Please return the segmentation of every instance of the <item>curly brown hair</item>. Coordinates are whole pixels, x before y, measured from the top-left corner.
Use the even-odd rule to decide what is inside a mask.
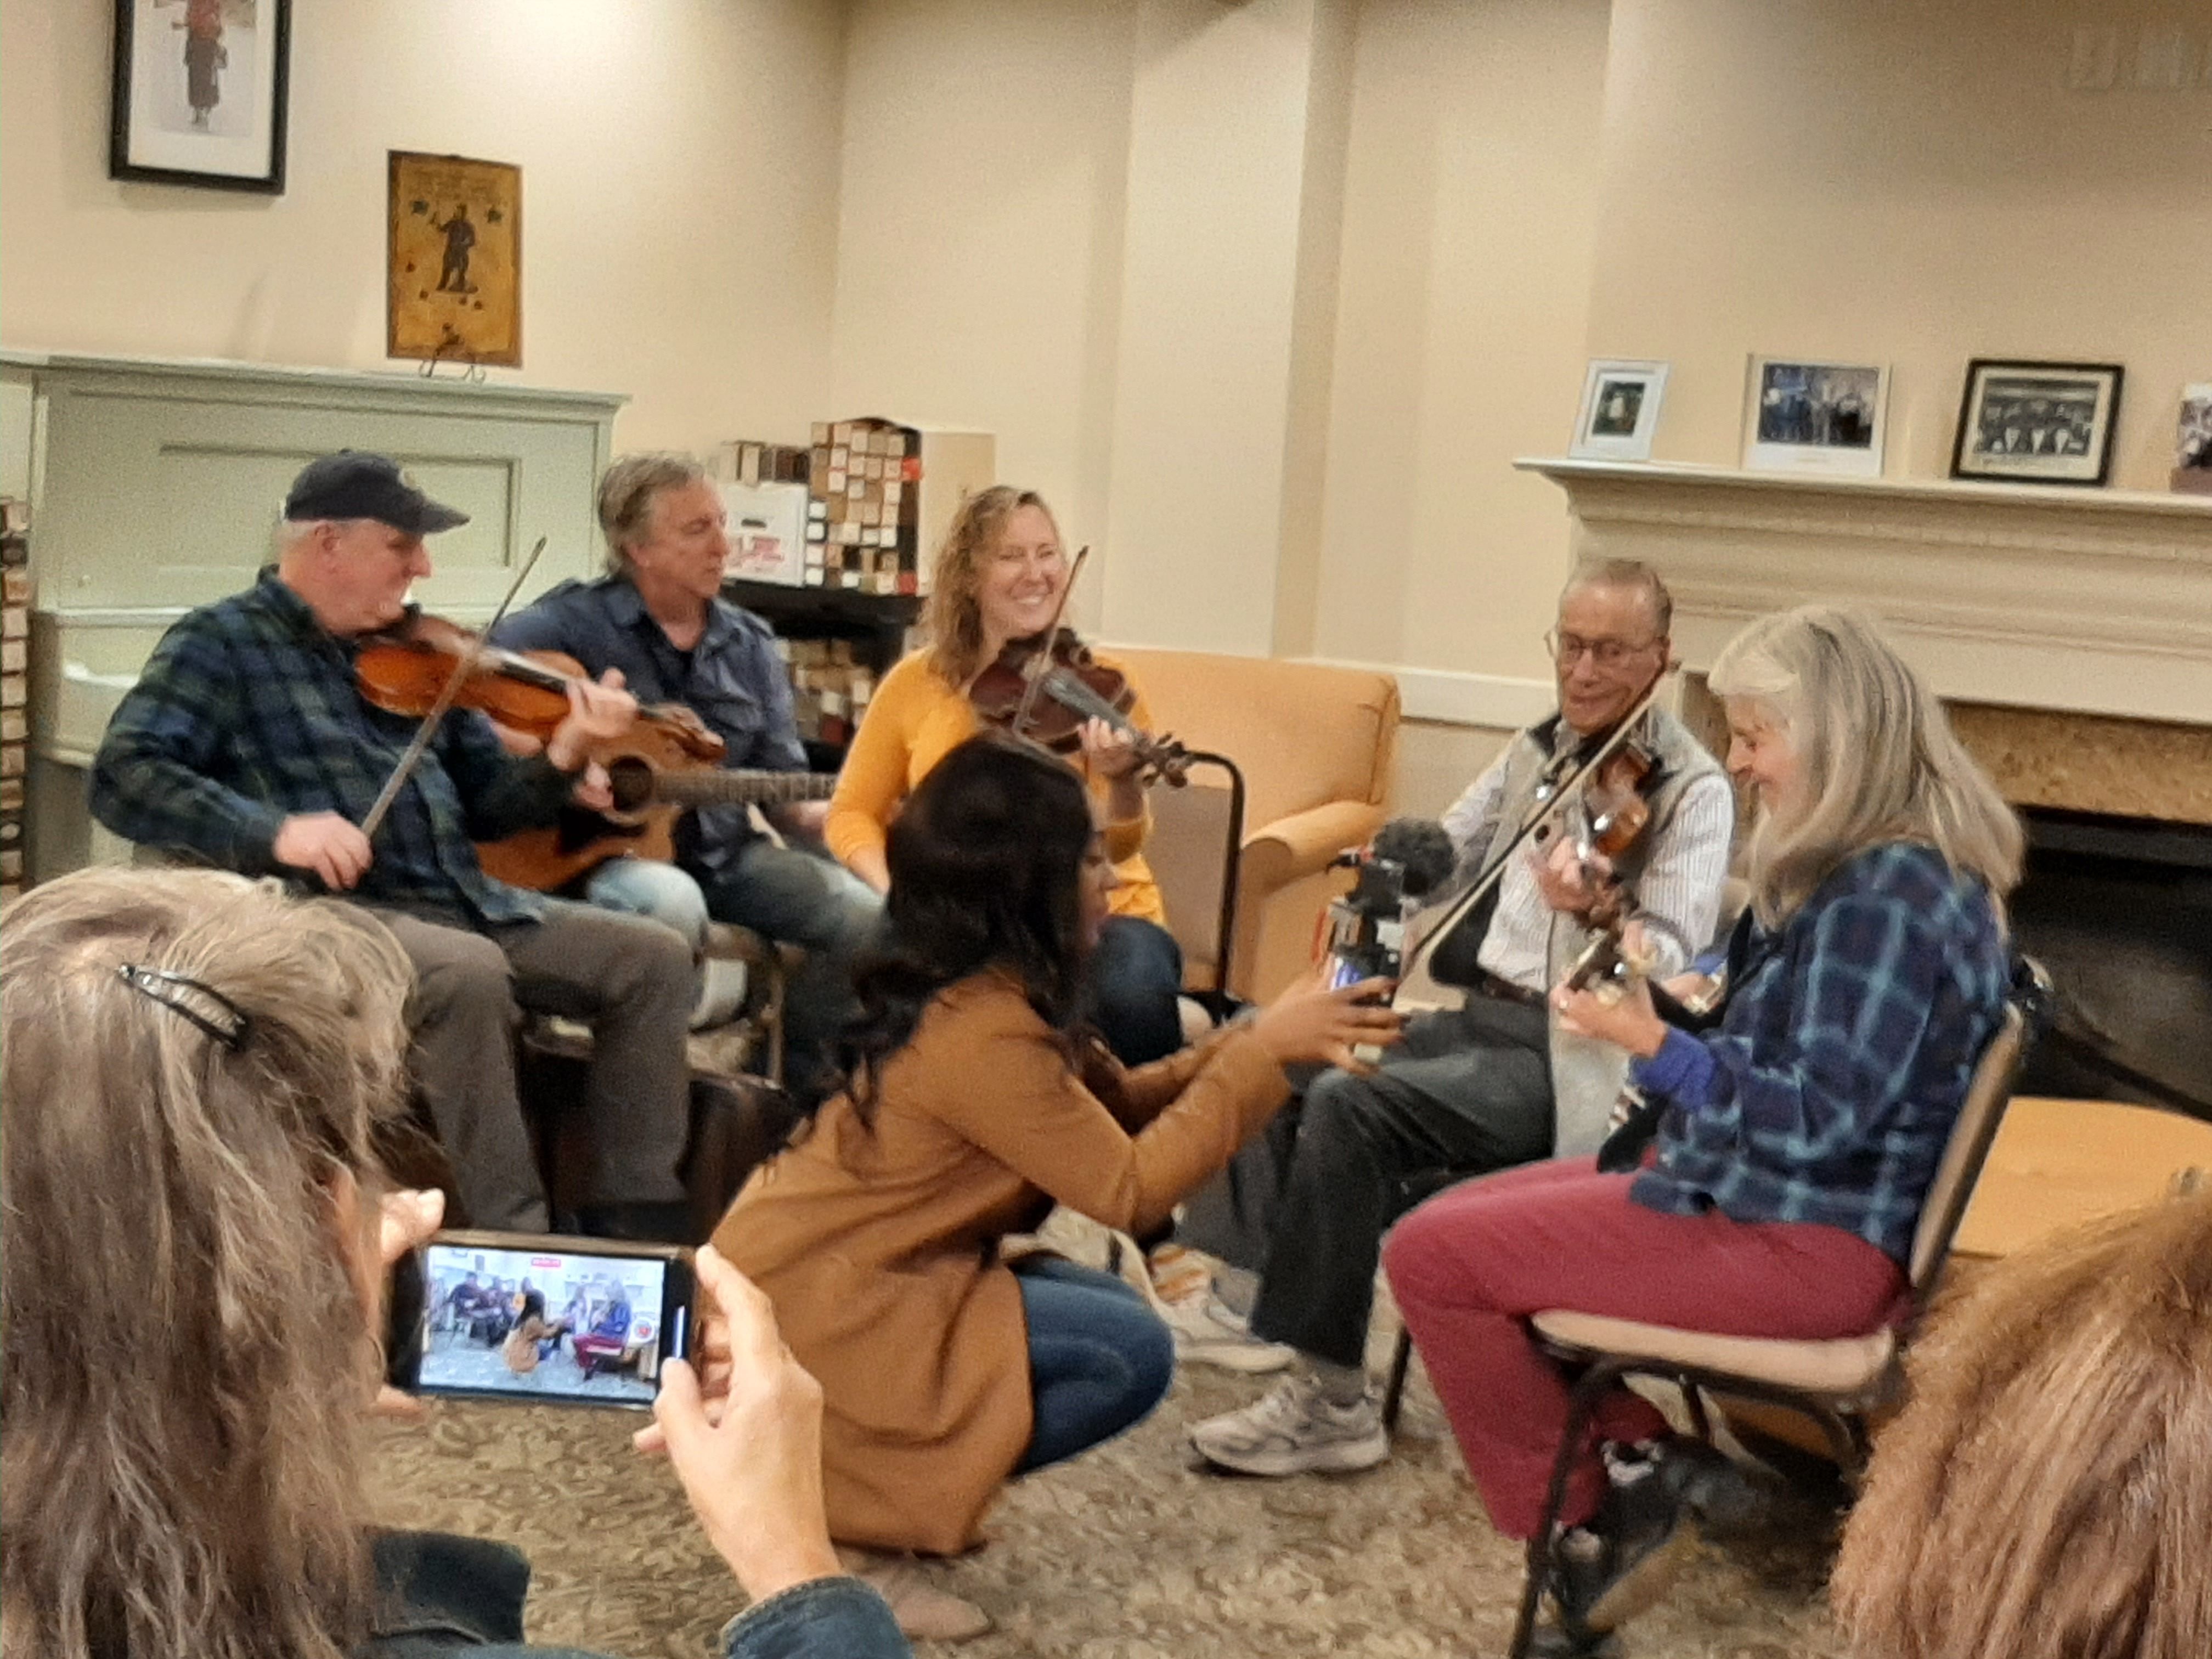
[[[983,666],[984,638],[979,598],[982,566],[1012,514],[1024,507],[1036,507],[1053,520],[1052,510],[1036,491],[1001,484],[978,492],[962,501],[934,561],[932,588],[922,618],[929,641],[931,666],[951,685],[963,689]]]
[[[1865,1493],[1851,1518],[1834,1577],[1833,1597],[1861,1659],[2198,1659],[2212,1651],[2212,1577],[2204,1559],[2212,1532],[2212,1190],[2153,1206],[2067,1235],[1988,1269],[1937,1312],[1911,1358],[1912,1401],[1881,1435]]]

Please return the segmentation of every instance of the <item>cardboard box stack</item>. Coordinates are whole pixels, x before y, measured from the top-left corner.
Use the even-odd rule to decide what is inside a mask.
[[[28,503],[0,496],[0,579],[4,579],[4,610],[0,610],[0,899],[13,898],[22,890],[25,866],[26,793],[27,781],[27,663],[30,580],[27,565]]]
[[[794,722],[801,739],[841,746],[849,742],[873,693],[875,676],[868,665],[856,659],[853,643],[846,639],[778,639],[778,649],[785,658],[792,683]]]
[[[929,561],[962,498],[994,483],[995,441],[989,434],[906,425],[878,417],[814,424],[804,574],[806,583],[875,593],[914,595],[927,592]]]

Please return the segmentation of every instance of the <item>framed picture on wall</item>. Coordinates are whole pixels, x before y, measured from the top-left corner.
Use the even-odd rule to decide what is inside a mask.
[[[1881,476],[1890,376],[1887,367],[1753,356],[1748,369],[1743,459],[1745,468],[1795,471],[1863,477]]]
[[[109,175],[116,179],[275,193],[284,191],[291,0],[115,0]]]
[[[396,151],[389,153],[387,289],[387,353],[391,357],[512,367],[521,366],[520,269],[521,185],[519,166],[460,157]]]
[[[1575,432],[1568,453],[1577,458],[1646,460],[1650,457],[1668,368],[1666,362],[1626,360],[1594,360],[1589,363]]]
[[[1974,359],[1968,365],[1951,473],[1954,477],[2088,486],[2102,485],[2108,480],[2124,369],[2118,365]]]

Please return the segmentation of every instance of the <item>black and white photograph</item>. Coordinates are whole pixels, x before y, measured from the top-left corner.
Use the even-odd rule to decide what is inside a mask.
[[[1968,365],[1952,471],[1953,477],[2094,486],[2104,484],[2109,475],[2118,406],[2124,372],[2122,366],[2059,362],[2008,362],[1977,359]]]
[[[1873,477],[1881,472],[1888,372],[1886,367],[1754,356],[1750,365],[1744,458],[1747,468],[1818,471]]]
[[[1667,363],[1650,361],[1595,360],[1589,366],[1574,441],[1569,453],[1578,459],[1649,459],[1652,438],[1657,422],[1668,369]]]
[[[281,193],[283,185],[290,0],[116,0],[109,173],[118,179]]]
[[[2184,388],[2178,424],[2175,459],[2172,486],[2178,492],[2212,495],[2212,382],[2191,384]]]

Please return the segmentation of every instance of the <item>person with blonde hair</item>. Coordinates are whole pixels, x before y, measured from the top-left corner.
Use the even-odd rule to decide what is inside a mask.
[[[1524,1167],[1447,1191],[1401,1221],[1383,1252],[1390,1282],[1493,1522],[1509,1535],[1528,1537],[1540,1522],[1549,1469],[1568,1413],[1569,1386],[1524,1325],[1531,1313],[1565,1309],[1732,1336],[1819,1340],[1865,1334],[1905,1311],[1907,1258],[1920,1210],[1981,1054],[2001,1024],[2011,975],[2002,901],[2020,873],[2021,831],[1993,785],[1960,747],[1936,696],[1863,615],[1808,606],[1753,623],[1721,653],[1708,679],[1727,709],[1729,771],[1754,797],[1758,818],[1747,850],[1752,912],[1731,943],[1728,999],[1717,1027],[1698,1036],[1662,1022],[1640,983],[1614,1000],[1561,986],[1552,998],[1565,1024],[1634,1054],[1634,1079],[1663,1111],[1642,1167],[1610,1174],[1587,1158]],[[1663,1419],[1642,1398],[1622,1389],[1601,1400],[1565,1493],[1550,1590],[1569,1638],[1594,1643],[1659,1592],[1707,1468],[1698,1448],[1666,1440]]]
[[[402,1112],[409,962],[391,931],[355,907],[289,898],[276,884],[211,872],[94,869],[48,883],[8,907],[0,939],[0,1028],[8,1062],[0,1089],[0,1310],[8,1338],[0,1364],[0,1606],[9,1653],[25,1659],[322,1659],[422,1650],[409,1639],[436,1630],[443,1650],[480,1645],[459,1632],[520,1629],[526,1564],[504,1546],[431,1534],[371,1533],[362,1419],[377,1389],[383,1269],[438,1225],[439,1195],[389,1192],[374,1147],[379,1127]],[[728,1630],[725,1659],[816,1653],[883,1659],[908,1651],[878,1597],[839,1571],[822,1517],[819,1389],[783,1349],[764,1298],[709,1250],[698,1268],[717,1311],[702,1323],[701,1369],[670,1360],[647,1449],[666,1450],[711,1539],[757,1605]]]
[[[1847,1527],[1832,1591],[1858,1659],[2196,1659],[2212,1651],[2212,1576],[2204,1561],[2212,1532],[2212,1190],[2194,1193],[2063,1235],[1978,1274],[1942,1306],[1910,1357],[1911,1401],[1880,1437],[1866,1486]]]
[[[852,871],[880,893],[890,885],[885,848],[889,824],[899,806],[946,754],[981,729],[968,689],[1010,643],[1040,638],[1060,611],[1071,567],[1053,514],[1036,492],[1001,484],[981,491],[963,501],[937,556],[925,618],[927,643],[891,668],[871,701],[848,752],[823,828],[829,847]],[[1142,852],[1151,825],[1133,747],[1101,721],[1085,726],[1081,752],[1071,758],[1092,796],[1118,878],[1109,920],[1090,963],[1085,1006],[1091,1019],[1121,1062],[1135,1066],[1163,1058],[1183,1044],[1177,1001],[1183,971],[1180,951],[1166,927],[1164,903]],[[1139,729],[1151,729],[1151,715],[1139,691],[1128,717]]]

